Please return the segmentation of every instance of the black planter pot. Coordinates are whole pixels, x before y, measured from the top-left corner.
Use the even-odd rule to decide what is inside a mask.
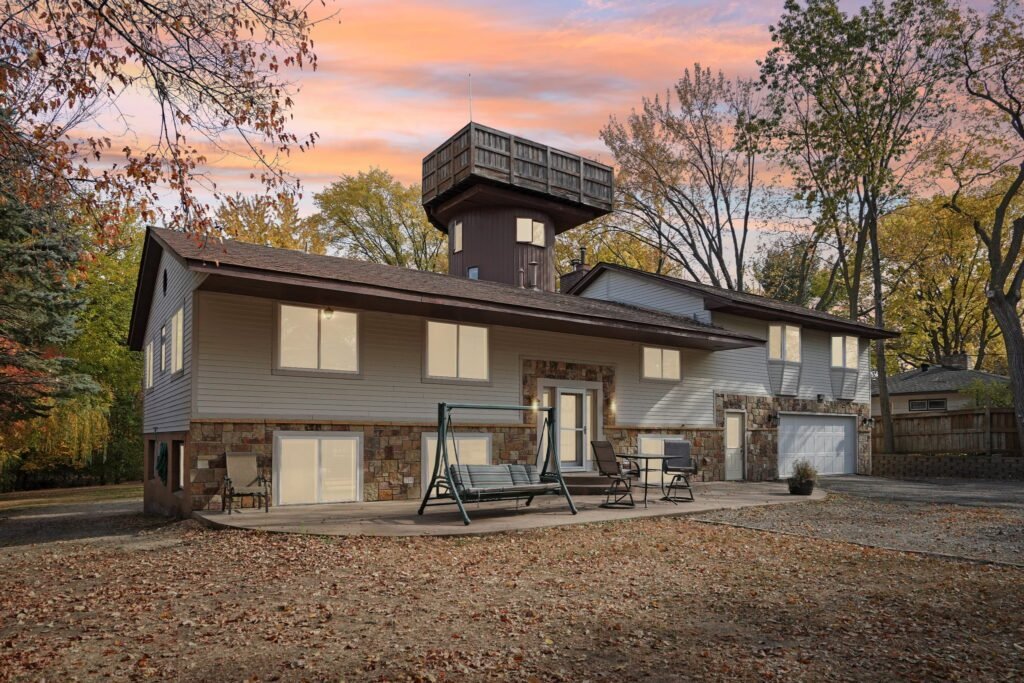
[[[813,480],[798,482],[789,482],[789,493],[795,495],[810,495],[813,491],[815,483]]]

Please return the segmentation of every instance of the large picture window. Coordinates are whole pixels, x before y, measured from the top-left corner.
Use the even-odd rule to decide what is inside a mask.
[[[289,370],[313,370],[340,373],[359,373],[358,335],[358,315],[353,312],[322,308],[281,304],[279,310],[278,368]]]
[[[780,324],[770,324],[769,328],[768,359],[774,361],[801,362],[801,331],[799,326]]]
[[[433,378],[484,381],[489,380],[488,355],[488,331],[486,327],[431,321],[427,322],[427,376]]]
[[[831,361],[832,368],[857,369],[859,366],[859,359],[858,338],[853,336],[839,335],[832,336]]]
[[[681,379],[681,359],[679,350],[654,347],[643,347],[642,356],[642,377],[646,379],[676,381]]]

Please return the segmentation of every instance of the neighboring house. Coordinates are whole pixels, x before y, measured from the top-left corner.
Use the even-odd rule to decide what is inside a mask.
[[[810,457],[823,473],[870,471],[868,339],[893,334],[796,306],[603,264],[563,279],[569,293],[555,292],[554,236],[611,210],[611,168],[471,123],[424,160],[424,203],[429,219],[449,236],[449,276],[228,241],[206,243],[182,233],[150,228],[146,235],[130,331],[130,347],[144,351],[145,509],[179,516],[219,502],[227,452],[256,452],[273,478],[272,504],[418,499],[433,454],[438,401],[558,406],[558,456],[567,472],[591,470],[590,440],[610,439],[619,450],[657,451],[667,437],[690,439],[705,478],[764,480],[786,475],[795,458]],[[463,462],[533,462],[536,456],[537,413],[468,413],[457,427]]]
[[[977,381],[1007,384],[1010,380],[1006,377],[968,368],[968,356],[963,353],[943,358],[939,365],[923,364],[918,368],[889,377],[887,383],[892,414],[921,413],[931,413],[975,408],[972,397],[962,391]],[[877,415],[881,413],[876,382],[872,381],[872,413]]]

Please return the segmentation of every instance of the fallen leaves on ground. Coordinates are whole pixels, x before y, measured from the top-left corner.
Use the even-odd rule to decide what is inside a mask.
[[[661,518],[465,538],[334,538],[207,530],[189,522],[138,532],[163,542],[136,544],[43,543],[0,550],[0,679],[253,680],[546,681],[703,680],[1003,680],[1024,677],[1024,572],[1013,568],[984,566],[668,518]]]

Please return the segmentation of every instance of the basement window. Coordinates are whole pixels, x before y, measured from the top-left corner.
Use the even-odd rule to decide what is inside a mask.
[[[800,326],[780,324],[770,324],[769,328],[768,359],[772,361],[783,361],[799,363],[801,359],[801,331]]]
[[[834,368],[840,368],[856,370],[859,366],[859,359],[858,338],[853,336],[839,335],[834,335],[831,339],[831,366]]]
[[[488,355],[488,328],[476,326],[432,321],[427,321],[426,374],[428,378],[479,381],[489,380]]]
[[[277,368],[284,370],[315,371],[356,374],[359,370],[358,333],[358,313],[327,308],[280,304],[278,318],[279,326]]]
[[[517,242],[531,244],[535,246],[542,247],[546,246],[544,224],[530,218],[518,217],[516,227]]]
[[[671,381],[679,381],[681,377],[681,359],[679,350],[654,347],[642,347],[642,379],[647,379]]]

